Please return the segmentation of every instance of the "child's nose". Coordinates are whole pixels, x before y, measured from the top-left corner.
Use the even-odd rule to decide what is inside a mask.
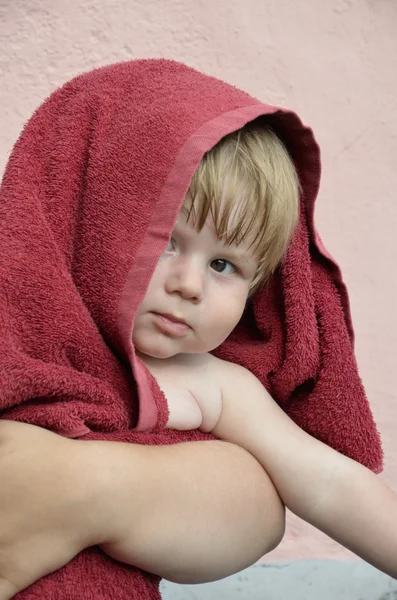
[[[201,301],[203,295],[204,279],[204,274],[202,268],[190,260],[179,260],[173,267],[167,279],[167,283],[166,285],[168,293],[178,293],[185,299],[192,300],[196,302]]]

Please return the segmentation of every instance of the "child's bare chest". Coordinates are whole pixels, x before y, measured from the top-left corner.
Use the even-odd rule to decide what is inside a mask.
[[[170,413],[169,421],[167,426],[170,428],[183,430],[199,428],[204,431],[210,431],[214,426],[221,409],[222,390],[217,361],[213,356],[208,360],[201,356],[180,357],[180,356],[165,360],[145,359],[145,364],[156,380],[160,388],[165,395]],[[205,413],[205,420],[202,419]]]

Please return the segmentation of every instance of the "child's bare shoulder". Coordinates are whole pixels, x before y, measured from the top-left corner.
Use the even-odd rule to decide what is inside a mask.
[[[261,385],[258,379],[247,369],[239,364],[223,360],[210,354],[208,355],[208,362],[215,373],[217,373],[221,381],[226,382],[231,382],[232,384],[253,385]]]

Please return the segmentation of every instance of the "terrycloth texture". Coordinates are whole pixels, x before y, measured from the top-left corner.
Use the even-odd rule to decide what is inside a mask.
[[[118,64],[78,77],[53,94],[34,115],[17,142],[7,167],[0,192],[0,416],[38,424],[68,436],[90,439],[115,439],[146,444],[171,443],[192,439],[211,439],[200,432],[176,432],[163,429],[167,418],[166,401],[151,375],[135,356],[131,336],[133,320],[158,259],[165,246],[193,174],[203,154],[227,134],[262,115],[268,115],[274,129],[286,143],[299,172],[303,190],[301,223],[283,266],[264,291],[258,293],[238,328],[216,353],[252,369],[286,411],[305,429],[335,448],[379,472],[383,458],[378,435],[358,374],[353,351],[352,330],[347,296],[338,267],[326,253],[313,227],[313,212],[320,176],[319,150],[309,129],[304,128],[295,114],[263,104],[231,86],[174,62],[154,60]],[[158,599],[157,578],[113,561],[94,548],[81,553],[71,564],[19,594],[19,599],[88,600]]]

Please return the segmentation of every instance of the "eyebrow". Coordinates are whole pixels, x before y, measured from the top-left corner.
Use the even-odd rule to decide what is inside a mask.
[[[217,238],[220,246],[219,251],[223,253],[224,252],[226,256],[232,256],[237,261],[243,261],[248,264],[251,263],[256,263],[258,262],[256,257],[248,252],[239,248],[239,246],[233,243],[229,244],[221,239]],[[174,225],[173,231],[177,230],[178,234],[185,238],[185,239],[189,238],[192,234],[185,230],[186,223],[176,221]]]

